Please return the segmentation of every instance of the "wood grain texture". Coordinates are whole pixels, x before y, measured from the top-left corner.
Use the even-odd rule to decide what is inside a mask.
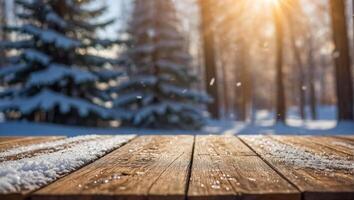
[[[104,135],[99,138],[82,139],[77,141],[67,141],[64,143],[60,145],[46,147],[42,146],[38,148],[35,149],[37,150],[30,150],[13,155],[5,156],[0,156],[0,162],[2,162],[12,160],[17,160],[25,158],[29,158],[45,154],[52,153],[73,147],[78,144],[91,141],[104,139],[105,138],[109,138],[112,136],[104,136]],[[66,137],[51,137],[44,141],[40,140],[39,141],[39,142],[34,144],[39,144],[47,142],[52,142],[56,140],[63,139]],[[29,141],[32,142],[34,141]],[[32,144],[34,143],[29,143]],[[27,145],[22,145],[25,146]]]
[[[237,156],[246,155],[244,156],[251,155],[256,155],[255,153],[240,141],[237,137],[233,136],[222,136],[210,135],[208,136],[197,136],[198,140],[199,141],[195,143],[195,147],[194,154],[203,155],[201,154],[210,155],[224,155]]]
[[[344,138],[340,138],[327,136],[303,136],[301,137],[296,137],[294,140],[301,144],[300,145],[314,149],[323,153],[321,154],[326,154],[323,152],[335,153],[335,155],[338,155],[342,157],[346,157],[349,159],[354,159],[354,141],[349,140]]]
[[[1,138],[0,147],[0,151],[4,151],[8,149],[17,147],[40,143],[43,142],[52,141],[61,139],[66,138],[63,136],[45,136],[41,137],[5,137]]]
[[[0,151],[5,151],[12,148],[30,145],[34,144],[38,144],[44,142],[48,142],[66,138],[63,136],[50,136],[26,137],[18,136],[20,137],[15,136],[17,137],[0,137]],[[20,193],[4,194],[0,194],[0,199],[13,200],[21,200],[26,198],[26,196],[27,192],[25,193]],[[1,160],[0,162],[3,161],[5,160]]]
[[[0,139],[0,144],[5,143],[3,142],[8,142],[9,141],[18,139],[23,138],[25,137],[17,136],[1,136]]]
[[[110,199],[165,199],[168,195],[170,199],[184,199],[185,195],[194,140],[193,136],[141,136],[93,163],[73,173],[34,193],[30,199]]]
[[[232,136],[196,136],[195,149],[193,159],[193,163],[188,193],[188,199],[224,199],[300,199],[300,193],[290,184],[265,163],[252,151],[237,138]]]
[[[328,148],[324,145],[319,145],[316,143],[321,143],[321,139],[317,140],[315,137],[308,139],[304,139],[299,136],[239,136],[245,142],[253,149],[275,169],[294,184],[303,194],[303,199],[308,200],[350,200],[354,199],[354,173],[349,164],[349,169],[335,169],[331,167],[331,160],[325,160],[328,159],[342,159],[342,160],[354,163],[354,160],[350,160],[346,154],[342,152]],[[313,156],[311,163],[308,162],[309,156]],[[276,151],[272,151],[278,147],[281,146],[281,148]],[[288,156],[283,152],[289,152],[289,156]],[[291,156],[292,153],[295,153],[296,157]],[[304,152],[297,155],[296,152]],[[304,158],[302,154],[307,155],[308,156]],[[328,162],[322,165],[321,162]]]
[[[354,142],[354,135],[335,135],[337,136],[333,136],[333,137],[345,139],[350,141]]]

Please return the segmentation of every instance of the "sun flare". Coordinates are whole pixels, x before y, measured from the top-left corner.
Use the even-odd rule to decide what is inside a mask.
[[[279,4],[280,0],[263,0],[264,2],[268,4],[275,5]]]

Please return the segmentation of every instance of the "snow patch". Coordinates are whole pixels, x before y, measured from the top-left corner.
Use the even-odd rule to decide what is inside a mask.
[[[54,149],[59,146],[74,142],[78,142],[84,140],[90,140],[99,138],[102,136],[94,135],[89,135],[85,136],[80,136],[63,139],[49,142],[45,142],[37,144],[29,145],[25,146],[21,146],[9,149],[0,153],[0,160],[3,158],[10,156],[14,156],[22,153],[34,151],[42,149],[50,148]]]
[[[127,135],[123,136],[114,136],[109,138],[85,142],[78,144],[73,147],[56,152],[13,161],[7,161],[0,163],[0,193],[12,193],[26,190],[28,191],[35,190],[59,178],[64,175],[97,159],[109,152],[125,143],[134,137],[133,135]]]
[[[317,154],[313,152],[308,151],[302,148],[297,146],[293,146],[286,144],[267,138],[263,136],[255,136],[250,140],[253,144],[258,146],[265,150],[268,154],[266,156],[270,155],[274,158],[289,165],[294,166],[298,168],[309,168],[317,170],[325,170],[329,171],[336,170],[354,170],[354,162],[351,160],[347,160],[343,158],[333,155]]]

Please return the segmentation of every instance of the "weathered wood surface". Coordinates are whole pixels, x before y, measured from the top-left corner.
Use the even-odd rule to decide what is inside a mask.
[[[113,196],[117,199],[167,199],[184,199],[186,190],[193,146],[193,136],[141,136],[117,150],[111,153],[91,164],[81,169],[38,191],[32,195],[32,199],[73,199],[89,199],[91,195],[95,199],[108,199]]]
[[[86,139],[86,138],[78,140],[72,141],[65,140],[61,141],[58,140],[66,138],[64,137],[34,137],[20,138],[18,142],[18,140],[14,140],[8,145],[16,147],[17,143],[24,143],[24,149],[28,145],[37,144],[29,148],[31,150],[21,153],[17,154],[17,151],[22,152],[22,148],[15,148],[16,152],[14,155],[8,157],[3,155],[7,153],[13,149],[8,149],[8,151],[1,152],[0,159],[0,165],[6,167],[7,165],[11,165],[12,161],[17,161],[21,163],[21,159],[26,158],[33,158],[50,153],[64,153],[61,151],[68,150],[70,153],[70,148],[80,144],[92,141],[100,141],[103,139],[111,139],[113,136],[103,135],[96,138],[95,137]],[[28,188],[21,185],[16,185],[18,191],[11,192],[7,193],[0,193],[0,199],[13,200],[17,200],[30,199],[29,194],[33,193],[37,189],[33,188]],[[25,165],[21,165],[21,170],[24,171],[28,170],[32,177],[40,175],[46,176],[44,173],[48,172],[47,168],[49,168],[51,164],[46,163],[43,167],[39,172],[32,172],[32,164],[37,170],[41,160],[37,160],[35,163],[31,163],[27,166]],[[64,170],[60,170],[60,173],[57,173],[55,178],[53,178],[53,174],[49,174],[50,178],[49,182],[50,182],[66,175],[75,170],[75,168],[79,168],[79,166],[74,168],[72,166]],[[66,163],[62,163],[59,165],[51,163],[53,168],[59,169],[65,167],[60,165],[66,165]],[[91,163],[91,160],[81,160],[82,164],[87,164]],[[20,179],[23,177],[14,177],[13,173],[10,172],[11,176],[10,179],[16,178]],[[51,147],[45,147],[52,144],[53,141],[56,145]],[[37,186],[38,185],[47,186],[42,184],[44,182],[37,182]],[[9,173],[8,169],[4,173]],[[1,178],[0,176],[0,188],[1,186]],[[40,181],[45,181],[41,178]],[[9,145],[13,143],[16,145]],[[53,171],[48,173],[54,173]]]
[[[236,137],[224,136],[196,136],[191,177],[189,185],[188,199],[242,199],[287,199],[289,200],[296,199],[300,200],[300,192],[284,179],[265,163],[252,151]]]
[[[49,136],[45,137],[46,136],[42,137],[0,137],[0,152],[12,148],[34,144],[51,141],[57,140],[65,138],[66,137],[60,136]]]
[[[287,136],[239,136],[244,141],[275,169],[277,172],[285,177],[297,187],[303,194],[303,199],[308,200],[316,200],[320,199],[331,200],[350,200],[354,199],[354,160],[341,152],[317,144],[322,141],[314,137],[305,140],[301,137]]]
[[[74,141],[69,141],[65,142],[65,137],[61,137],[57,136],[59,137],[51,137],[37,138],[23,141],[25,145],[21,145],[21,147],[23,147],[40,144],[42,145],[34,149],[25,151],[20,153],[13,154],[8,156],[4,156],[0,155],[0,162],[12,160],[16,160],[24,158],[29,158],[35,156],[37,156],[43,154],[52,153],[65,149],[72,147],[80,143],[96,140],[97,140],[97,138],[85,139]],[[53,146],[53,143],[55,143],[59,140],[61,140],[62,144]],[[112,136],[110,136],[102,136],[98,139],[108,138]],[[51,145],[47,145],[43,146],[43,144],[49,144]],[[14,141],[10,143],[16,143],[16,141]],[[11,150],[9,149],[11,148],[7,149],[5,150]],[[19,146],[15,146],[15,148],[17,147]]]
[[[190,199],[194,200],[209,199],[226,200],[230,199],[269,200],[277,199],[292,200],[354,200],[354,136],[238,136],[182,136],[139,136],[123,146],[78,170],[36,191],[32,191],[22,194],[0,195],[0,199],[19,199],[23,198],[39,200],[50,199],[54,200],[77,199],[122,199],[127,200],[134,199],[164,199],[169,200]],[[0,150],[18,146],[56,140],[61,138],[49,137],[0,137]],[[33,152],[26,152],[8,160],[19,159],[36,154],[42,154],[53,150],[48,148]],[[70,148],[70,144],[66,144],[60,148]]]

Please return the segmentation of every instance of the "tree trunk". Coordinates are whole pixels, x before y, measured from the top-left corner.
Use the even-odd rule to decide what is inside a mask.
[[[235,68],[235,77],[236,75],[238,81],[234,84],[235,90],[238,95],[239,96],[235,98],[235,103],[237,110],[237,112],[238,120],[245,121],[247,120],[250,115],[250,109],[252,102],[252,97],[251,74],[247,60],[248,60],[248,48],[244,38],[240,38],[237,43],[238,45],[238,52],[236,58],[237,60]]]
[[[311,36],[308,40],[309,49],[308,58],[309,59],[308,61],[309,67],[308,65],[309,83],[309,89],[310,99],[309,97],[310,103],[311,118],[314,120],[318,119],[317,118],[317,101],[315,87],[315,67],[316,67],[313,55],[313,47],[312,40]]]
[[[207,0],[199,0],[199,3],[201,12],[202,30],[203,48],[204,52],[205,78],[205,82],[207,93],[213,98],[213,102],[208,105],[208,110],[213,118],[220,118],[219,107],[219,99],[218,86],[217,88],[218,82],[217,71],[216,66],[215,51],[214,34],[211,26],[212,18],[213,20],[212,11],[210,5],[213,1]]]
[[[275,65],[276,69],[276,121],[279,122],[284,122],[285,124],[286,116],[286,105],[285,90],[283,76],[283,24],[282,17],[280,12],[280,8],[274,5],[273,9],[273,13],[275,26],[276,48],[276,61]]]
[[[351,67],[349,49],[349,42],[347,32],[347,28],[345,12],[345,4],[344,0],[330,0],[330,9],[332,24],[333,36],[335,47],[335,51],[333,55],[335,63],[336,90],[337,94],[338,121],[349,120],[353,120],[354,117],[353,112],[353,91]]]
[[[295,35],[292,25],[289,26],[290,30],[291,40],[291,45],[293,50],[295,62],[296,65],[298,70],[298,76],[297,74],[298,80],[298,90],[300,95],[299,100],[300,116],[302,120],[306,119],[305,106],[305,102],[306,102],[304,86],[305,85],[305,81],[304,66],[302,61],[301,56],[299,49],[296,44]]]
[[[223,84],[222,88],[223,88],[224,106],[224,117],[228,118],[229,116],[230,107],[229,102],[229,95],[230,95],[227,90],[228,90],[228,78],[226,68],[226,63],[224,59],[222,57],[221,66],[222,70]]]

